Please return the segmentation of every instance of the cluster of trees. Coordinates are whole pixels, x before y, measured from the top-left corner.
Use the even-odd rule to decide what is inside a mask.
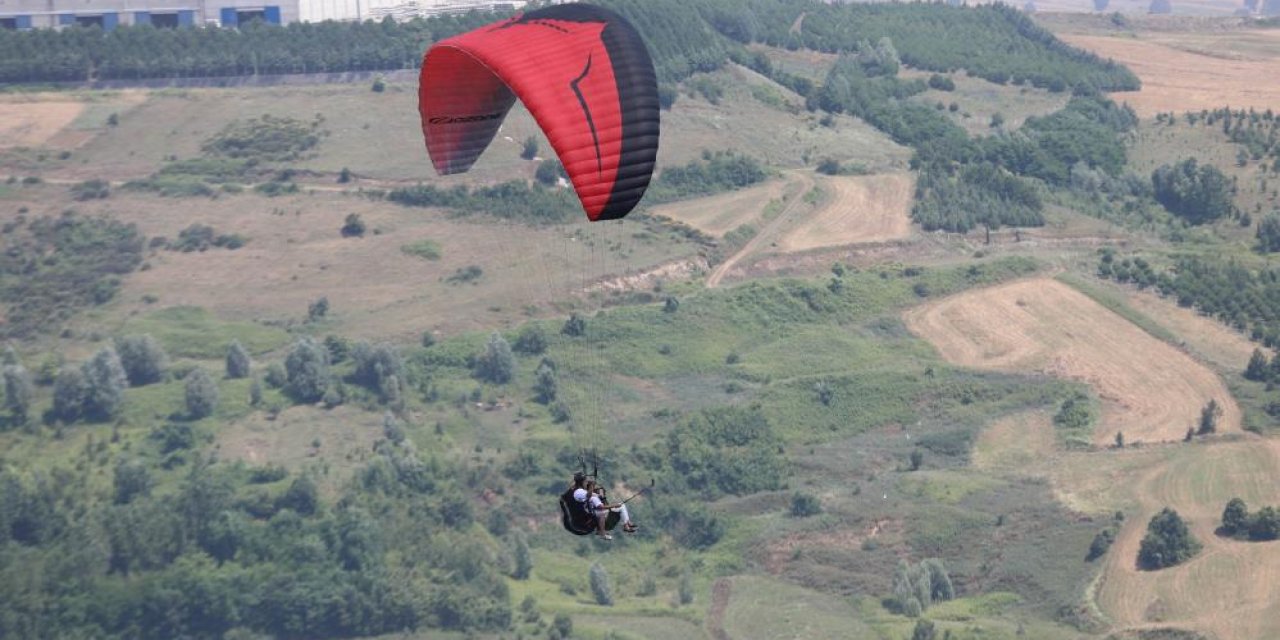
[[[1268,541],[1280,538],[1280,510],[1272,506],[1267,506],[1252,514],[1249,513],[1246,503],[1239,498],[1234,498],[1225,506],[1218,534],[1240,539],[1246,539],[1256,541]]]
[[[376,635],[420,628],[491,631],[508,629],[513,616],[505,578],[513,563],[501,540],[478,530],[465,486],[491,486],[485,471],[421,457],[407,441],[376,443],[373,458],[332,505],[322,500],[316,480],[306,472],[295,476],[279,467],[249,469],[240,464],[212,464],[196,458],[168,491],[154,491],[159,481],[145,446],[116,458],[110,495],[101,501],[89,487],[89,475],[64,469],[23,473],[0,469],[0,614],[0,635],[7,637],[66,636],[107,637],[343,637]],[[92,467],[114,455],[105,448],[90,445],[83,454]],[[415,571],[399,571],[407,562]],[[172,436],[182,447],[182,433]]]
[[[1280,269],[1272,268],[1251,269],[1234,260],[1227,260],[1211,257],[1185,256],[1178,258],[1172,267],[1158,270],[1142,257],[1117,260],[1112,251],[1104,251],[1099,264],[1099,275],[1123,282],[1132,282],[1143,288],[1150,286],[1162,295],[1175,297],[1180,306],[1197,308],[1201,312],[1245,333],[1268,348],[1280,346],[1280,295]]]
[[[581,208],[573,194],[567,190],[547,189],[520,180],[507,182],[491,186],[470,188],[462,185],[444,189],[431,185],[420,185],[392,190],[385,195],[389,201],[406,206],[446,208],[462,214],[490,213],[502,217],[533,223],[554,223],[569,220],[573,216],[580,215]]]
[[[105,303],[112,299],[121,284],[121,277],[135,270],[142,262],[144,238],[133,224],[124,224],[107,217],[88,217],[65,211],[61,216],[29,219],[23,214],[6,223],[0,236],[0,300],[5,306],[6,322],[0,324],[0,337],[23,338],[41,330],[48,331],[58,328],[61,322],[83,307]]]
[[[1138,78],[1122,66],[1065,44],[1010,5],[985,5],[977,7],[950,6],[938,3],[876,4],[829,4],[813,2],[796,3],[783,0],[751,0],[745,3],[728,0],[703,0],[697,4],[706,20],[725,36],[742,43],[758,42],[790,49],[807,48],[831,53],[857,50],[858,43],[888,36],[900,52],[901,61],[916,68],[947,73],[964,68],[974,75],[999,83],[1029,84],[1058,91],[1070,89],[1089,92],[1138,89]]]
[[[784,456],[779,451],[780,440],[769,421],[759,409],[734,406],[706,409],[687,417],[675,426],[644,458],[645,467],[664,472],[663,484],[683,494],[710,500],[727,494],[740,495],[779,489],[789,472]]]
[[[1168,210],[1191,224],[1204,224],[1224,218],[1233,219],[1241,216],[1233,201],[1234,190],[1231,181],[1218,169],[1211,165],[1198,165],[1196,158],[1188,158],[1172,165],[1165,164],[1155,170],[1152,175],[1153,194],[1156,200]]]
[[[766,171],[755,158],[732,151],[713,151],[704,150],[700,160],[691,161],[685,165],[667,168],[660,172],[652,184],[646,197],[647,202],[661,202],[704,195],[741,188],[763,181],[767,176]]]
[[[412,68],[420,63],[423,51],[429,43],[481,25],[495,18],[492,14],[472,13],[397,23],[389,18],[381,22],[348,23],[344,22],[296,23],[281,27],[252,22],[235,29],[204,28],[160,29],[149,26],[122,26],[105,33],[97,27],[0,32],[0,81],[5,83],[136,79],[359,71]]]
[[[936,558],[930,558],[913,565],[901,559],[894,573],[892,602],[893,606],[898,612],[911,617],[918,617],[934,603],[953,599],[956,595],[952,582],[942,561]]]
[[[1166,508],[1150,519],[1146,534],[1140,544],[1137,561],[1139,567],[1148,570],[1156,570],[1185,562],[1201,550],[1202,545],[1190,532],[1186,524],[1176,511]]]
[[[732,57],[747,57],[742,44],[763,43],[793,49],[805,48],[828,52],[857,51],[859,43],[889,37],[901,51],[900,61],[918,68],[945,73],[961,69],[997,83],[1029,84],[1050,89],[1094,92],[1138,89],[1138,79],[1124,67],[1064,44],[1015,9],[1001,6],[954,7],[936,3],[901,5],[836,5],[760,0],[745,3],[728,0],[654,0],[642,3],[626,0],[604,0],[604,4],[624,14],[644,37],[657,67],[662,101],[668,108],[677,96],[673,84],[697,72],[716,70]],[[197,28],[175,30],[125,26],[105,33],[96,28],[0,32],[0,82],[84,81],[94,79],[131,79],[359,71],[416,68],[426,45],[493,20],[499,15],[474,12],[397,23],[389,18],[377,23],[295,23],[281,28],[254,22],[235,29]],[[805,88],[793,76],[787,86]]]
[[[821,85],[807,97],[810,108],[859,116],[900,143],[915,148],[912,166],[920,170],[913,216],[926,230],[940,229],[963,232],[978,226],[997,228],[1004,225],[1035,226],[1043,224],[1043,206],[1036,187],[1022,178],[1037,178],[1055,186],[1070,186],[1073,171],[1096,171],[1099,176],[1118,176],[1127,160],[1120,135],[1137,125],[1135,112],[1090,92],[1072,99],[1066,108],[1049,116],[1029,119],[1017,133],[1003,133],[979,139],[970,139],[965,131],[939,110],[906,100],[931,86],[920,78],[908,81],[896,77],[900,55],[893,41],[883,36],[874,47],[864,40],[841,55]],[[932,85],[945,86],[936,79]]]

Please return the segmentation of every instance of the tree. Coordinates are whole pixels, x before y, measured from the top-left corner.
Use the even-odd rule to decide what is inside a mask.
[[[84,406],[88,391],[84,376],[79,370],[71,369],[65,369],[59,372],[54,386],[52,411],[55,418],[65,422],[72,422],[78,419],[84,412]]]
[[[359,213],[351,213],[346,216],[343,225],[340,230],[341,236],[345,238],[350,237],[363,237],[366,230],[366,226]]]
[[[1263,217],[1258,226],[1256,233],[1256,237],[1259,242],[1259,248],[1263,251],[1269,253],[1280,251],[1280,215],[1272,213]]]
[[[1163,165],[1152,172],[1152,183],[1155,199],[1169,211],[1194,225],[1207,223],[1226,217],[1236,217],[1238,212],[1233,200],[1231,182],[1220,170],[1211,165],[1198,165],[1196,158],[1189,158],[1172,165]],[[1154,2],[1166,2],[1169,0],[1154,0]]]
[[[34,395],[35,388],[31,377],[25,368],[17,364],[8,364],[3,367],[5,406],[14,421],[20,424],[26,423]]]
[[[526,160],[532,160],[537,156],[539,149],[539,143],[537,138],[531,135],[526,138],[522,146],[520,157]]]
[[[226,376],[231,379],[240,379],[249,377],[251,374],[251,359],[246,349],[241,345],[239,341],[232,341],[228,346],[225,362]]]
[[[1118,431],[1115,436],[1114,442],[1116,448],[1124,448],[1125,442],[1123,432]]]
[[[924,455],[920,449],[914,449],[910,455],[910,461],[911,471],[915,471],[919,470],[923,463]]]
[[[573,313],[565,323],[562,328],[561,333],[567,335],[574,337],[579,337],[585,335],[586,331],[586,322],[584,318],[577,313]]]
[[[520,580],[528,579],[531,574],[532,566],[532,558],[526,537],[523,532],[517,530],[512,534],[513,542],[514,569],[512,575],[513,578]]]
[[[609,578],[606,571],[603,566],[597,562],[592,564],[589,570],[589,580],[591,589],[597,604],[604,606],[611,606],[614,604]]]
[[[260,378],[254,378],[250,385],[250,406],[256,407],[260,405],[262,401],[262,395],[263,391],[262,386],[262,382]]]
[[[556,399],[558,389],[558,385],[554,369],[545,362],[540,364],[536,372],[536,380],[533,389],[535,393],[536,399],[541,404],[548,405]]]
[[[1215,433],[1219,420],[1223,413],[1221,408],[1216,401],[1216,399],[1211,399],[1209,403],[1203,408],[1201,413],[1198,430],[1198,435],[1205,435]]]
[[[695,594],[691,572],[686,569],[681,574],[678,586],[678,597],[680,605],[687,605],[693,602]]]
[[[1173,11],[1171,0],[1152,0],[1149,6],[1149,14],[1171,14]]]
[[[1256,381],[1264,381],[1268,374],[1268,360],[1264,353],[1259,348],[1255,348],[1251,356],[1243,375],[1246,379]]]
[[[127,376],[114,348],[108,346],[101,349],[87,362],[81,367],[86,391],[84,403],[84,412],[89,418],[100,420],[110,420],[118,416],[124,401],[124,393],[127,386]]]
[[[513,349],[517,352],[528,355],[538,355],[543,353],[547,347],[547,340],[546,335],[541,326],[536,324],[529,324],[521,332],[513,345]]]
[[[1196,554],[1201,549],[1201,545],[1190,532],[1182,518],[1173,509],[1165,508],[1150,520],[1146,534],[1141,542],[1138,557],[1138,567],[1148,570],[1155,570],[1180,564]]]
[[[1100,12],[1104,12],[1109,6],[1110,0],[1093,0],[1093,4],[1095,11]]]
[[[535,179],[540,183],[547,186],[555,186],[561,178],[565,178],[566,176],[563,166],[557,158],[542,160],[535,171]]]
[[[674,296],[667,296],[664,302],[664,306],[663,311],[666,313],[675,313],[679,308],[679,300]]]
[[[187,375],[185,383],[185,400],[188,413],[193,419],[199,419],[212,415],[219,401],[219,393],[218,388],[212,377],[201,368],[197,368]]]
[[[1002,113],[996,112],[991,117],[989,125],[990,128],[999,128],[1003,126],[1005,122],[1005,118]]]
[[[128,504],[136,497],[149,495],[153,483],[149,472],[146,466],[136,459],[122,459],[117,464],[114,470],[113,482],[114,490],[114,503],[119,504]]]
[[[495,384],[505,384],[511,381],[514,375],[515,360],[510,345],[498,332],[493,332],[487,342],[485,352],[476,359],[474,374],[479,379]]]
[[[302,337],[295,343],[286,359],[285,366],[288,391],[301,402],[316,402],[322,399],[331,382],[331,377],[327,350],[311,337]]]
[[[1250,520],[1249,535],[1250,540],[1266,541],[1275,540],[1280,537],[1280,510],[1270,506],[1262,507]]]
[[[912,640],[936,640],[937,636],[934,623],[923,619],[918,619],[912,633]]]
[[[151,335],[131,335],[116,339],[115,347],[125,371],[130,385],[135,387],[158,382],[164,379],[168,358],[160,344]]]
[[[1249,525],[1249,516],[1246,504],[1241,499],[1237,497],[1228,502],[1223,512],[1221,529],[1224,534],[1231,536],[1246,533]]]
[[[294,480],[284,494],[279,497],[276,507],[284,509],[290,509],[301,515],[309,515],[314,514],[318,506],[318,490],[314,482],[308,475],[304,474]]]
[[[560,635],[561,638],[567,639],[571,637],[573,629],[573,622],[571,617],[567,613],[561,612],[555,615],[553,625],[556,630]]]

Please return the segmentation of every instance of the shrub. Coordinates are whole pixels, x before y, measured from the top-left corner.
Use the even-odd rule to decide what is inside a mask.
[[[163,380],[168,362],[168,357],[159,343],[151,335],[131,335],[115,339],[115,346],[131,386],[142,386]]]
[[[185,400],[188,413],[193,419],[199,419],[212,415],[219,401],[218,387],[211,377],[202,368],[198,368],[186,376],[185,387]]]

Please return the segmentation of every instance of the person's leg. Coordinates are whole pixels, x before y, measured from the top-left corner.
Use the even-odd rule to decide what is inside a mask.
[[[609,539],[611,538],[606,529],[606,525],[607,513],[596,517],[597,523],[597,535],[602,538]]]

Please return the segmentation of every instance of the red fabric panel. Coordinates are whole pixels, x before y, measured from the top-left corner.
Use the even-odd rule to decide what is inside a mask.
[[[622,154],[623,118],[613,64],[601,36],[607,23],[546,19],[523,20],[517,18],[441,41],[430,49],[425,59],[420,90],[420,109],[429,151],[436,168],[444,174],[467,170],[491,140],[511,103],[513,93],[521,99],[546,134],[571,179],[589,219],[600,217],[614,189]]]

